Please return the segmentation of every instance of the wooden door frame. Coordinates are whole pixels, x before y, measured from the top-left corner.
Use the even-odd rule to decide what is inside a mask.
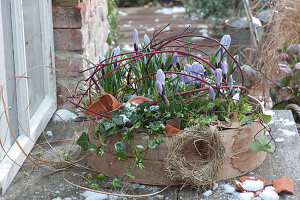
[[[19,135],[16,141],[9,150],[4,158],[0,163],[0,170],[1,174],[0,179],[0,195],[4,193],[20,168],[26,157],[51,118],[57,107],[56,94],[56,80],[54,67],[54,52],[53,35],[52,12],[52,5],[51,0],[39,0],[40,5],[39,7],[40,11],[42,39],[42,48],[45,53],[44,53],[42,58],[44,66],[44,70],[45,96],[38,108],[31,118],[28,107],[30,101],[29,97],[28,80],[25,78],[16,78],[17,108],[19,127]],[[14,53],[15,75],[25,77],[27,76],[24,29],[23,18],[22,0],[12,0],[11,3],[12,28],[13,36],[13,49]]]

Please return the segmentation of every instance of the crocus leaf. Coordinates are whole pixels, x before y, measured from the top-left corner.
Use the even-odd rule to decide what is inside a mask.
[[[89,143],[88,148],[90,151],[95,151],[96,149],[96,148],[95,144],[90,144]]]
[[[267,124],[271,121],[271,115],[261,114],[259,116],[263,121],[266,125]]]
[[[87,151],[88,149],[88,136],[84,131],[77,141],[77,144],[81,147],[83,151]]]

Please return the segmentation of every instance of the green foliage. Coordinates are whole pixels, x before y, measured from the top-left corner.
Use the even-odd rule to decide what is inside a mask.
[[[119,177],[115,176],[112,182],[110,182],[111,185],[117,188],[121,188],[123,185]]]
[[[262,135],[255,137],[255,141],[251,142],[250,147],[252,151],[256,153],[257,152],[262,151],[270,153],[272,153],[271,150],[271,145],[269,144],[269,140]]]
[[[88,136],[84,131],[77,141],[77,144],[81,147],[83,151],[87,151],[89,149],[88,146]]]
[[[208,0],[203,0],[191,1],[185,0],[185,6],[188,12],[191,13],[195,13],[201,16],[208,17],[213,16],[217,18],[217,19],[227,17],[225,18],[233,17],[234,15],[234,5],[236,1],[237,0],[212,0],[206,1]]]
[[[107,43],[110,45],[114,45],[118,43],[118,37],[119,39],[118,33],[120,29],[119,22],[120,19],[118,6],[117,5],[115,1],[116,0],[107,0],[108,12],[108,16],[107,16],[110,28],[110,32],[107,39]]]
[[[87,179],[90,180],[91,180],[93,176],[92,175],[91,173],[88,173],[86,176]]]
[[[103,174],[101,173],[97,175],[97,179],[101,181],[105,179],[107,177]]]
[[[74,155],[74,151],[70,150],[68,153],[64,153],[63,155],[65,160],[68,161],[72,160],[72,156]]]
[[[116,0],[116,5],[117,3],[118,7],[138,7],[146,5],[150,3],[153,3],[154,5],[166,3],[167,2],[164,0],[129,0],[131,1],[125,0]],[[170,1],[166,1],[168,2],[178,3],[180,1],[172,0],[168,0]]]
[[[99,190],[100,189],[100,185],[98,184],[92,183],[94,184],[90,184],[89,188],[95,190]]]

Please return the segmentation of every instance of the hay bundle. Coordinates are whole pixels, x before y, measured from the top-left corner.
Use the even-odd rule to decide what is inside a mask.
[[[213,130],[210,128],[206,127],[202,129],[194,126],[175,136],[170,140],[169,144],[169,152],[166,159],[164,160],[165,168],[168,173],[171,180],[176,180],[184,183],[184,185],[189,184],[195,187],[201,188],[212,185],[213,179],[219,171],[219,168],[225,156],[225,150],[224,145],[222,139],[217,130]]]
[[[269,23],[267,28],[267,32],[264,36],[258,47],[257,59],[258,61],[258,68],[267,76],[262,79],[261,83],[263,90],[263,95],[265,98],[270,95],[268,95],[271,83],[270,80],[273,81],[284,76],[283,74],[279,72],[278,63],[283,63],[280,60],[280,54],[276,50],[286,44],[291,45],[291,44],[300,43],[300,0],[277,0],[275,6],[273,19]]]

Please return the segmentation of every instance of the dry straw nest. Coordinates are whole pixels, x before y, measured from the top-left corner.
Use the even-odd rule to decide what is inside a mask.
[[[261,70],[266,77],[262,79],[261,84],[263,91],[263,96],[265,97],[269,96],[268,93],[270,88],[271,82],[267,80],[273,81],[284,76],[279,70],[277,64],[283,62],[280,59],[280,55],[277,50],[285,45],[298,44],[300,43],[300,0],[276,0],[273,14],[272,18],[267,25],[266,32],[258,46],[257,53],[258,68]]]
[[[217,174],[225,156],[225,150],[222,138],[221,137],[216,128],[206,127],[202,129],[196,126],[194,126],[189,128],[181,133],[174,136],[172,138],[168,143],[169,148],[169,152],[165,160],[164,159],[165,168],[168,173],[171,180],[176,180],[184,183],[184,185],[190,185],[199,188],[208,187],[212,187],[213,179]]]

